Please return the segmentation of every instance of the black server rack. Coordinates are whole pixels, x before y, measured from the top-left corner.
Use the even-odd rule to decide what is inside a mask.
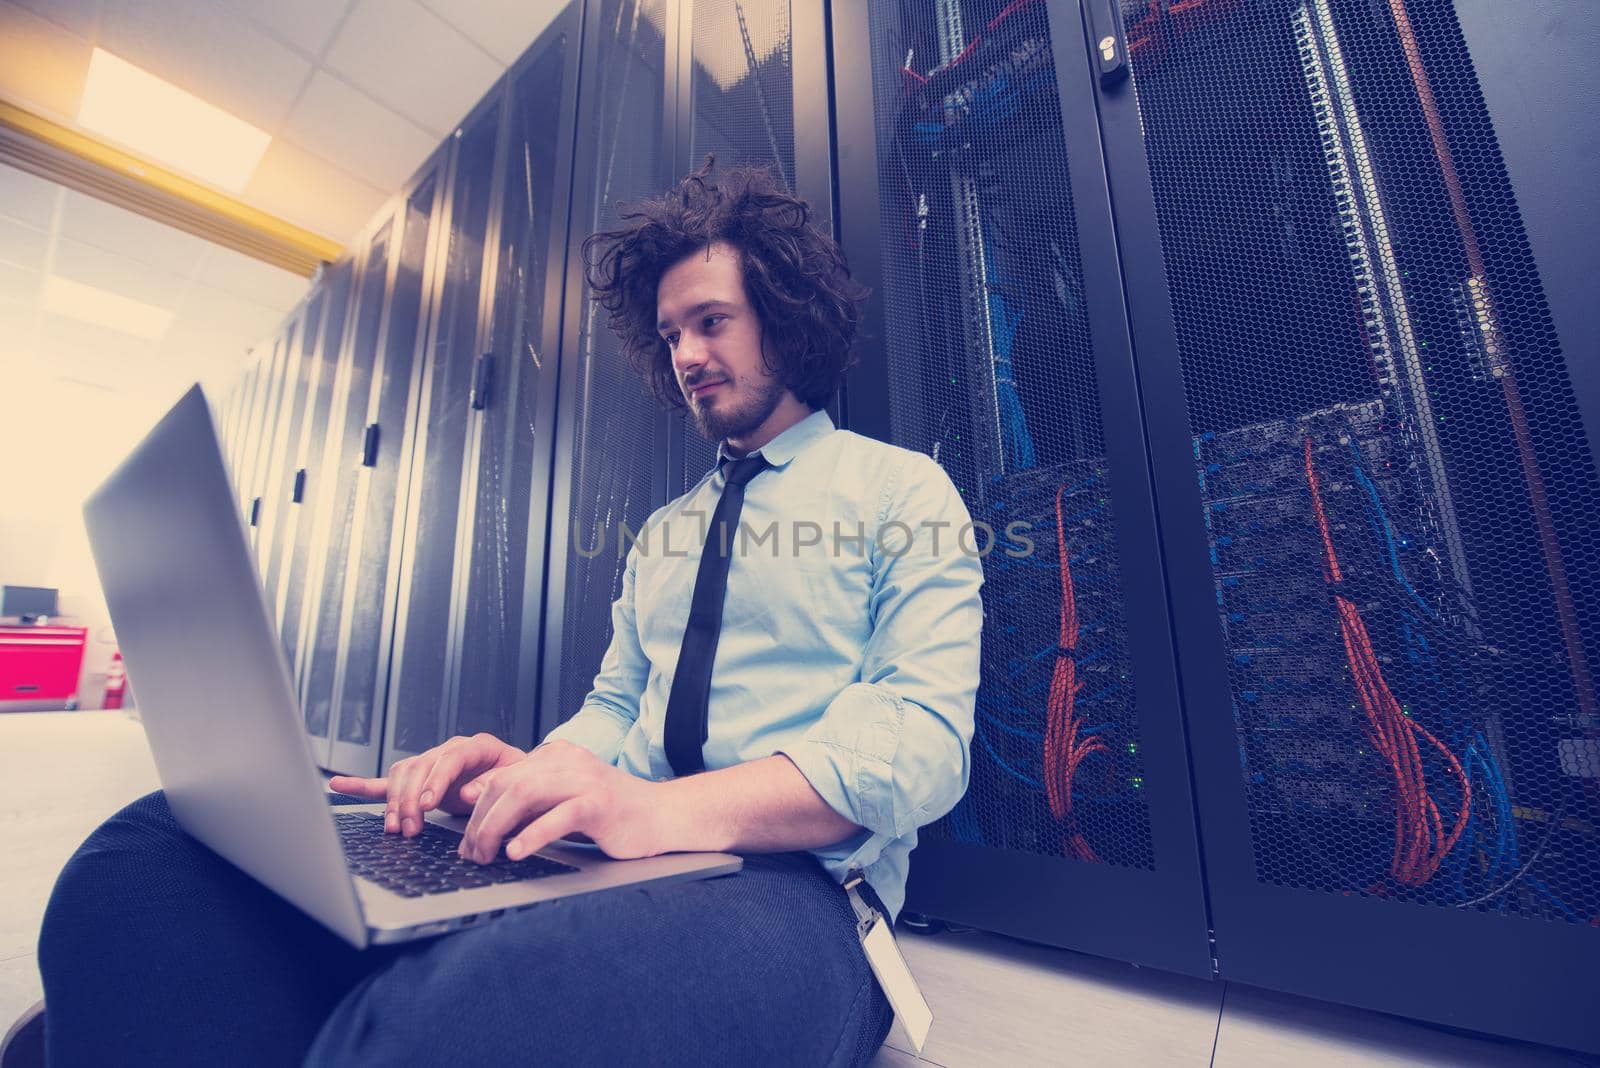
[[[325,761],[330,751],[346,584],[357,501],[356,482],[364,457],[365,429],[386,299],[391,286],[394,252],[404,214],[404,202],[380,214],[358,245],[351,300],[340,348],[323,450],[324,476],[317,494],[311,542],[313,556],[299,630],[298,691],[313,749]]]
[[[1075,24],[1066,35],[1041,2],[832,4],[841,233],[853,270],[875,293],[866,310],[861,362],[846,386],[848,427],[929,454],[949,472],[974,520],[973,550],[984,554],[986,619],[969,792],[951,814],[923,831],[912,859],[907,910],[1201,976],[1212,974],[1186,758],[1127,331],[1106,262],[1114,263],[1110,213],[1092,113],[1082,109],[1089,65]]]
[[[804,127],[827,128],[825,39],[821,6],[780,0],[695,0],[680,5],[678,33],[681,76],[679,80],[680,113],[672,177],[688,173],[713,156],[719,168],[741,165],[767,166],[782,184],[820,208],[816,222],[829,229],[831,194],[826,143],[804,141],[798,134]],[[717,443],[707,440],[683,412],[671,414],[668,495],[675,496],[692,488],[715,463]]]
[[[639,531],[652,511],[666,501],[668,421],[626,359],[589,295],[576,245],[588,232],[618,224],[617,203],[655,194],[672,180],[676,121],[677,22],[680,5],[661,0],[599,0],[586,4],[569,251],[567,258],[559,406],[551,483],[551,524],[539,712],[540,736],[578,710],[610,639],[611,605],[619,590],[625,562],[621,530]]]
[[[297,437],[292,441],[291,468],[284,543],[285,563],[274,609],[280,622],[280,638],[293,675],[298,678],[301,652],[300,638],[309,572],[314,563],[314,534],[316,530],[316,503],[320,498],[322,485],[331,470],[325,449],[336,376],[341,361],[344,326],[350,301],[354,262],[349,256],[325,269],[317,285],[322,300],[322,314],[313,332],[309,323],[305,335],[306,359],[311,361],[307,386],[307,409]]]
[[[781,0],[607,1],[589,4],[568,264],[567,310],[550,539],[551,599],[546,609],[540,734],[573,714],[587,692],[610,637],[610,604],[619,591],[627,541],[655,508],[693,487],[715,462],[716,444],[705,440],[682,412],[662,412],[589,301],[576,248],[588,233],[617,224],[616,203],[656,195],[714,154],[719,168],[740,164],[766,165],[813,205],[819,226],[831,227],[832,205],[825,8]]]
[[[539,629],[544,609],[544,568],[548,541],[550,476],[554,454],[561,322],[566,263],[582,5],[573,2],[507,75],[506,163],[496,226],[496,257],[483,370],[475,379],[474,426],[460,534],[459,607],[452,734],[486,731],[527,749],[535,743],[538,701]]]
[[[423,301],[430,295],[424,284],[439,235],[434,221],[439,205],[446,153],[442,148],[413,180],[405,196],[389,294],[385,306],[355,482],[350,548],[333,691],[336,695],[330,725],[329,770],[369,775],[378,773],[384,729],[381,717],[385,706],[395,593],[399,584],[396,515],[404,513],[409,456],[421,368],[418,324],[427,313]],[[324,596],[338,596],[325,583]]]
[[[264,587],[268,602],[273,608],[275,625],[281,627],[282,620],[279,593],[289,536],[292,531],[293,483],[295,448],[313,393],[317,369],[315,341],[323,312],[325,294],[318,288],[309,293],[290,321],[285,340],[290,352],[286,385],[285,406],[274,432],[272,456],[264,484],[261,547]]]
[[[245,458],[242,483],[244,512],[259,570],[264,574],[267,566],[262,539],[268,475],[276,434],[284,416],[288,380],[291,374],[292,324],[286,323],[269,347],[270,355],[263,358],[264,383],[261,395],[262,403],[256,433]]]
[[[393,656],[389,725],[383,763],[423,750],[453,735],[487,731],[524,748],[534,744],[539,622],[558,353],[581,7],[574,2],[515,64],[482,115],[465,122],[456,152],[440,268],[430,283],[439,293],[415,444],[403,571],[405,576]]]
[[[1593,318],[1553,316],[1594,273],[1575,258],[1538,261],[1522,209],[1537,204],[1549,250],[1552,215],[1582,216],[1594,160],[1563,173],[1525,149],[1567,141],[1567,118],[1591,131],[1592,57],[1568,4],[1518,5],[1516,33],[1496,33],[1494,5],[1438,0],[1144,0],[1086,7],[1085,39],[1108,50],[1097,89],[1161,515],[1220,974],[1243,981],[1524,1038],[1600,1050],[1591,977],[1600,966],[1600,722],[1593,674],[1600,647],[1600,542],[1584,513],[1600,495],[1593,449],[1596,413]],[[1515,130],[1525,153],[1513,171],[1497,137],[1530,122],[1538,131]],[[1542,94],[1557,107],[1537,117],[1508,101]]]
[[[383,763],[425,750],[451,735],[449,658],[455,635],[452,610],[458,554],[457,533],[466,472],[473,380],[480,363],[484,298],[481,286],[490,242],[496,155],[503,108],[498,92],[462,124],[452,156],[447,198],[438,224],[444,246],[429,284],[435,293],[414,444],[405,541],[401,552],[406,567],[400,595],[392,671],[396,683],[391,694]]]

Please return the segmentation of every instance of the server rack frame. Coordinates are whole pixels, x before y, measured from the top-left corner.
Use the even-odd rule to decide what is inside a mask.
[[[317,284],[324,294],[322,317],[318,325],[314,354],[318,370],[316,393],[309,397],[310,406],[296,450],[296,471],[306,472],[301,495],[290,550],[289,569],[280,590],[279,630],[282,639],[291,613],[295,617],[294,646],[284,642],[297,694],[301,692],[300,673],[303,663],[303,640],[309,602],[315,599],[307,596],[323,562],[317,552],[322,480],[330,462],[329,429],[338,419],[339,382],[348,353],[343,347],[348,317],[359,275],[359,250],[349,253],[320,273]],[[288,592],[295,572],[293,567],[303,537],[305,553],[297,602],[290,604]],[[315,432],[315,414],[324,393],[328,398],[321,435]]]
[[[559,106],[555,177],[550,192],[553,213],[549,245],[543,252],[547,262],[542,335],[538,342],[544,358],[535,423],[535,471],[548,472],[553,445],[566,261],[567,210],[571,195],[574,117],[582,42],[582,2],[574,0],[515,62],[500,82],[457,128],[465,130],[489,107],[500,106],[495,162],[475,309],[474,352],[487,351],[494,317],[507,155],[518,80],[563,33],[567,36],[569,53]],[[539,650],[538,625],[542,612],[550,485],[545,481],[545,492],[530,495],[524,590],[520,609],[523,625],[518,674],[518,718],[506,742],[525,748],[533,745],[537,707]],[[472,519],[462,515],[469,495],[476,499],[482,418],[474,418],[464,447],[451,575],[451,606],[446,633],[445,677],[440,684],[447,703],[440,721],[447,736],[459,721],[461,642],[467,626],[469,568],[472,556]],[[391,647],[382,766],[412,754],[398,744],[392,687],[400,681],[404,654],[403,632],[411,595],[411,585],[402,582],[396,602],[397,622]],[[441,250],[430,283],[436,296],[430,307],[427,336],[428,365],[424,368],[418,412],[428,411],[431,372],[445,303],[442,288],[448,267],[447,246]],[[412,493],[407,504],[401,570],[410,564],[415,548],[420,494]],[[454,235],[453,211],[459,154],[452,153],[449,184],[441,202],[441,234]],[[419,419],[410,477],[420,478],[427,444]],[[511,403],[507,390],[492,389],[489,404]],[[520,330],[526,311],[519,307],[509,320],[514,333]]]
[[[303,712],[309,712],[309,689],[317,639],[319,608],[324,598],[337,595],[341,602],[330,710],[326,735],[308,732],[308,739],[320,766],[327,770],[340,770],[332,761],[332,740],[336,734],[341,662],[346,639],[345,592],[329,590],[328,568],[333,559],[327,547],[332,533],[341,465],[358,461],[342,453],[350,407],[363,294],[372,267],[372,240],[388,229],[382,288],[379,294],[379,337],[374,346],[374,372],[382,355],[380,341],[397,270],[406,206],[416,183],[408,182],[406,188],[388,200],[353,243],[356,249],[332,390],[328,422],[320,455],[326,476],[316,496],[311,542],[313,558],[307,577],[298,636],[295,681]],[[368,383],[368,410],[376,375]]]
[[[448,154],[434,223],[440,234],[439,254],[431,257],[424,288],[429,292],[427,313],[419,331],[420,351],[416,405],[418,414],[412,436],[407,475],[408,484],[421,477],[428,444],[424,418],[432,398],[431,379],[445,308],[445,292],[450,247],[456,236],[454,212],[460,165],[460,145],[464,134],[494,108],[496,124],[489,210],[486,218],[478,290],[472,303],[474,318],[474,351],[481,351],[488,289],[493,277],[493,247],[498,229],[497,192],[501,186],[506,124],[505,83],[503,76],[457,125],[445,143]],[[448,679],[454,680],[455,648],[463,613],[460,594],[461,559],[459,501],[458,497],[457,534],[451,558],[452,608],[446,634],[445,671]],[[395,598],[395,620],[390,641],[384,644],[389,651],[388,677],[392,684],[399,681],[404,657],[404,639],[411,606],[411,583],[399,582]],[[415,551],[421,493],[408,493],[397,527],[401,537],[398,554],[401,570],[411,565]],[[413,753],[398,746],[393,689],[385,691],[380,765],[385,767]],[[453,681],[443,691],[448,697],[443,723],[454,723],[456,689]],[[459,488],[463,493],[469,484],[471,466],[464,454]]]
[[[1183,723],[1157,544],[1157,526],[1123,297],[1115,271],[1083,271],[1111,482],[1116,488],[1116,536],[1129,618],[1142,621],[1126,635],[1139,695],[1140,744],[1156,868],[1124,868],[924,838],[912,856],[908,910],[1077,950],[1210,978],[1213,974]],[[871,109],[847,104],[871,99],[872,72],[867,0],[832,0],[831,17],[840,231],[847,257],[857,277],[873,289],[863,316],[862,360],[848,382],[844,406],[848,428],[889,441],[890,383],[884,331],[875,125]],[[1111,207],[1089,88],[1092,76],[1075,6],[1051,4],[1050,28],[1083,264],[1115,264],[1117,257]]]
[[[409,220],[407,212],[413,196],[432,181],[431,201],[426,212],[428,230],[419,275],[416,320],[400,327],[411,335],[402,426],[393,428],[393,447],[397,450],[395,499],[389,502],[390,524],[382,606],[377,618],[380,632],[370,707],[375,717],[386,711],[391,646],[394,628],[395,592],[399,584],[401,524],[410,488],[405,474],[409,471],[418,406],[419,383],[426,354],[426,330],[435,296],[427,284],[440,242],[438,221],[450,144],[439,147],[407,183],[397,200],[389,266],[367,407],[366,426],[379,425],[384,377],[391,358],[391,336],[396,326],[396,299]],[[328,769],[346,774],[377,775],[386,727],[385,723],[370,724],[366,742],[344,741],[339,737],[359,579],[359,563],[367,521],[373,468],[364,467],[357,472],[355,514],[351,535],[333,685],[334,700],[330,712]],[[380,427],[378,449],[387,447]]]
[[[584,0],[577,92],[577,123],[572,145],[571,193],[568,206],[560,321],[559,399],[555,408],[555,433],[550,460],[549,535],[544,570],[546,594],[539,637],[539,700],[535,735],[541,739],[578,709],[563,715],[561,665],[569,591],[567,564],[572,545],[574,489],[571,476],[578,447],[578,423],[570,408],[581,399],[583,326],[588,299],[583,260],[577,249],[587,234],[578,231],[579,221],[594,218],[600,193],[580,162],[596,158],[602,142],[602,102],[596,89],[601,57],[601,0]],[[666,3],[663,33],[667,52],[663,64],[663,117],[669,153],[685,141],[680,129],[678,69],[683,43],[679,28],[680,3]],[[666,413],[658,411],[649,430],[657,454],[669,458],[674,434]],[[656,471],[654,501],[665,502],[670,466],[664,462]]]
[[[1149,447],[1185,715],[1190,736],[1195,794],[1220,977],[1479,1031],[1600,1052],[1600,1026],[1585,977],[1600,967],[1600,929],[1277,886],[1257,879],[1232,708],[1228,653],[1217,623],[1215,586],[1194,463],[1188,404],[1135,83],[1126,80],[1109,88],[1092,85],[1101,131]],[[1577,186],[1539,161],[1532,146],[1552,136],[1547,126],[1543,138],[1525,131],[1514,140],[1520,150],[1507,160],[1520,201],[1552,204],[1536,214],[1539,244],[1558,251],[1542,279],[1563,324],[1562,343],[1574,381],[1594,384],[1597,368],[1579,354],[1594,352],[1594,311],[1581,308],[1579,257],[1585,257],[1593,277],[1593,251],[1552,236],[1562,204],[1571,204]],[[1537,83],[1521,38],[1481,34],[1468,42],[1487,98],[1505,103],[1516,87],[1502,84],[1513,72]],[[1579,93],[1555,86],[1581,85],[1580,43],[1546,38],[1562,57],[1541,66],[1546,95],[1567,101],[1580,114]],[[1052,10],[1057,22],[1078,32],[1086,49],[1110,33],[1126,48],[1115,3],[1092,0],[1074,27],[1075,12]],[[1595,389],[1578,394],[1591,435],[1595,426]],[[1489,27],[1491,4],[1472,0],[1462,5]],[[1539,21],[1518,8],[1519,28]],[[1470,944],[1470,967],[1460,956]]]
[[[514,95],[517,79],[547,46],[546,40],[559,32],[567,35],[569,59],[563,73],[561,125],[557,138],[553,212],[548,245],[539,343],[545,356],[538,384],[533,471],[544,476],[542,493],[537,484],[530,493],[517,688],[522,718],[516,726],[531,746],[543,735],[544,711],[539,700],[545,691],[545,624],[550,618],[548,593],[554,575],[551,526],[565,514],[556,509],[551,475],[560,468],[559,411],[568,363],[567,338],[571,260],[570,231],[576,193],[576,168],[581,81],[589,40],[586,0],[570,0],[568,7],[508,74],[508,98]],[[512,334],[521,336],[523,313],[519,310]]]

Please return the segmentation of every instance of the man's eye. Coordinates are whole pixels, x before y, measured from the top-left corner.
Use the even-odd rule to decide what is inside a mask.
[[[670,348],[675,348],[679,339],[679,335],[675,333],[667,335],[663,335],[663,339]]]
[[[712,328],[729,317],[718,313],[717,315],[707,316],[703,322],[704,327],[708,329]]]

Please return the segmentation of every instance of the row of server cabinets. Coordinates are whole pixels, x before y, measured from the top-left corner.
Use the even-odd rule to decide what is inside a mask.
[[[933,455],[989,530],[1026,523],[1033,552],[987,552],[982,671],[969,793],[913,854],[909,910],[1190,975],[1215,976],[1600,1052],[1592,979],[1600,967],[1600,543],[1586,514],[1600,495],[1600,313],[1586,292],[1600,230],[1578,200],[1593,185],[1595,30],[1575,4],[1542,0],[1510,10],[1486,0],[699,0],[590,0],[569,7],[309,296],[223,405],[230,459],[314,743],[329,769],[369,772],[454,734],[485,730],[526,746],[579,707],[606,647],[627,529],[698,480],[716,454],[681,418],[658,409],[585,295],[578,242],[704,159],[769,165],[839,238],[869,297],[859,362],[832,412],[840,425]]]

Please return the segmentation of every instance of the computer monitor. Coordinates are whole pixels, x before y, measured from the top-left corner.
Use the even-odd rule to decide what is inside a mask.
[[[0,588],[0,616],[11,617],[51,617],[57,615],[57,589],[6,585]]]

